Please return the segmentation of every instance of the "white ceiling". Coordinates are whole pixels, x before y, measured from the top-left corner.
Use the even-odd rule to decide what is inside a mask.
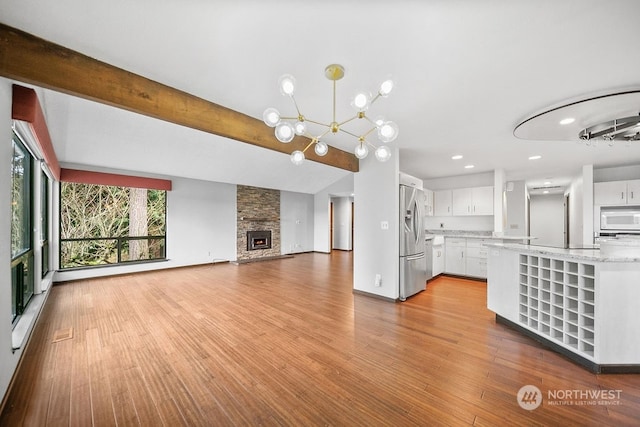
[[[393,144],[400,148],[400,170],[424,179],[505,169],[508,179],[556,183],[578,174],[585,163],[600,167],[640,163],[640,144],[590,147],[567,141],[524,141],[513,136],[514,126],[546,107],[592,94],[640,87],[640,24],[640,0],[501,0],[297,1],[113,0],[106,2],[79,0],[1,0],[0,21],[95,58],[257,118],[271,105],[285,114],[294,112],[275,86],[279,75],[291,72],[298,81],[297,102],[308,118],[330,119],[331,83],[322,76],[326,64],[339,63],[346,68],[346,77],[338,82],[338,118],[348,117],[350,97],[359,89],[373,90],[389,74],[398,82],[393,94],[375,104],[371,115],[382,114],[398,123],[401,135]],[[46,90],[43,103],[57,153],[63,163],[106,167],[314,193],[348,173],[307,161],[303,167],[292,166],[288,156]],[[349,152],[356,145],[351,138],[331,141]],[[451,160],[452,154],[463,154],[463,160]],[[532,155],[543,156],[538,161],[527,160]]]

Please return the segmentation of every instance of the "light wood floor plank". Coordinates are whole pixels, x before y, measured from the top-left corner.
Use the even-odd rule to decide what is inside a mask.
[[[352,254],[338,251],[332,254],[305,254],[286,259],[240,265],[220,264],[79,281],[54,286],[27,351],[0,419],[0,425],[93,425],[214,426],[223,425],[365,425],[369,426],[454,425],[635,425],[640,419],[640,375],[594,375],[521,334],[495,322],[495,315],[486,309],[486,283],[445,276],[432,281],[423,292],[400,304],[352,293]],[[585,389],[622,390],[620,406],[542,406],[532,412],[520,408],[515,398],[519,388],[530,383],[542,389]],[[55,332],[73,327],[73,338],[53,344]]]

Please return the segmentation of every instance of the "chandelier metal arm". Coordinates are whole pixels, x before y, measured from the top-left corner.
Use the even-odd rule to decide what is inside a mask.
[[[354,120],[361,117],[360,116],[359,114],[356,115],[338,124],[339,127]],[[365,117],[367,116],[362,116]]]
[[[280,116],[278,110],[272,107],[266,109],[263,114],[263,120],[267,126],[275,128],[275,136],[281,143],[290,143],[296,135],[308,137],[312,140],[301,150],[295,150],[291,152],[291,161],[298,166],[306,159],[304,154],[311,146],[315,145],[315,155],[322,157],[327,153],[328,147],[327,142],[319,140],[330,133],[336,134],[342,132],[357,139],[358,145],[355,150],[356,157],[361,159],[367,156],[368,150],[367,146],[374,147],[377,160],[384,162],[390,158],[391,152],[387,146],[383,145],[377,147],[365,139],[374,131],[378,130],[378,137],[382,143],[391,142],[397,138],[398,128],[394,122],[381,119],[374,121],[366,116],[367,109],[381,97],[387,97],[393,88],[393,81],[389,79],[384,81],[373,97],[371,93],[363,92],[356,94],[352,101],[352,106],[358,111],[355,115],[339,123],[337,121],[337,81],[344,77],[344,67],[338,64],[331,64],[325,68],[325,77],[332,81],[332,121],[328,123],[307,119],[302,113],[294,96],[296,82],[294,77],[288,74],[282,75],[279,80],[280,92],[292,100],[298,116],[286,117]],[[352,121],[365,118],[373,127],[361,135],[358,135],[341,127]],[[312,135],[307,127],[308,123],[323,127],[324,131],[318,135]]]
[[[311,140],[311,142],[301,151],[304,153],[306,152],[308,148],[315,144],[317,142],[315,138]]]
[[[315,124],[329,128],[330,128],[330,124],[328,124],[312,120],[308,119],[305,116],[305,121],[311,123]]]

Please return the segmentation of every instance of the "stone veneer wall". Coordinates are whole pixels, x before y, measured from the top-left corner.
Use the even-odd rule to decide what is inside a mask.
[[[237,185],[237,260],[257,259],[266,257],[281,256],[280,224],[280,191],[268,189]],[[263,249],[247,251],[247,231],[255,231],[263,231],[270,230],[272,247],[269,249]]]

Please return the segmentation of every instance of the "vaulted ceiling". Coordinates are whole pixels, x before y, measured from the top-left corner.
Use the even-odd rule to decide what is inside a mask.
[[[296,98],[305,115],[329,121],[331,112],[331,83],[322,76],[326,64],[342,63],[347,75],[337,83],[337,111],[340,118],[350,115],[350,97],[359,89],[373,90],[390,74],[398,83],[393,93],[373,106],[371,115],[382,114],[398,123],[401,135],[392,145],[398,146],[401,170],[424,179],[505,169],[508,179],[561,179],[577,174],[585,163],[601,167],[640,163],[640,144],[590,147],[571,141],[524,141],[513,136],[516,124],[552,105],[598,93],[640,88],[640,51],[638,47],[640,3],[636,0],[540,0],[534,1],[486,0],[470,1],[454,0],[346,1],[302,2],[296,1],[154,0],[94,2],[65,0],[55,2],[4,0],[0,3],[0,22],[113,65],[258,119],[269,105],[287,114],[296,113],[275,85],[280,74],[292,73],[299,83]],[[63,164],[121,169],[313,193],[351,172],[311,162],[294,167],[287,155],[46,89],[43,103],[58,156]],[[327,142],[349,152],[356,141],[347,135]],[[451,160],[453,154],[463,154],[463,160]],[[540,154],[540,160],[527,159]]]

